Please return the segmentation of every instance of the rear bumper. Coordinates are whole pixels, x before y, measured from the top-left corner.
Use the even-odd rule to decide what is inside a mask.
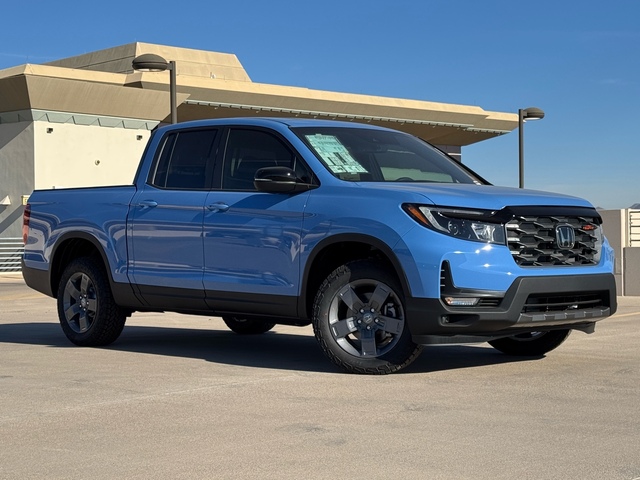
[[[54,293],[52,292],[49,274],[48,270],[41,270],[27,266],[23,257],[21,268],[23,277],[27,286],[50,297],[55,297]]]
[[[477,306],[471,307],[450,307],[440,299],[407,298],[407,321],[415,343],[429,343],[427,336],[438,335],[453,335],[504,336],[530,331],[570,328],[591,331],[594,323],[615,313],[617,307],[615,282],[613,274],[596,274],[592,275],[523,277],[517,278],[501,298],[493,298],[498,306],[488,307]],[[468,297],[487,297],[487,291],[466,289],[463,295]],[[589,298],[593,300],[583,305],[579,300]],[[548,297],[548,301],[543,301],[544,297]],[[490,292],[494,297],[497,292]]]

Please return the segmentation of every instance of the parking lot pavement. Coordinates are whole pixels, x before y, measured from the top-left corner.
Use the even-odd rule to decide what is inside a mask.
[[[169,314],[133,314],[119,340],[109,348],[80,348],[68,344],[57,323],[55,301],[26,288],[19,279],[4,275],[0,283],[0,479],[47,478],[143,479],[152,478],[289,479],[361,478],[480,479],[564,479],[631,480],[640,478],[640,299],[622,299],[617,316],[601,322],[592,336],[576,332],[557,350],[540,359],[512,359],[484,345],[430,347],[403,373],[380,377],[348,375],[338,372],[322,355],[309,328],[279,327],[266,335],[242,337],[228,331],[220,319]]]

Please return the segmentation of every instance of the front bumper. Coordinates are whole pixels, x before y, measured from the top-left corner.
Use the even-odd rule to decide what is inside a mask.
[[[417,298],[408,298],[406,304],[406,318],[415,343],[421,344],[430,343],[428,336],[439,335],[485,336],[490,337],[507,336],[526,332],[570,328],[592,331],[594,323],[615,313],[617,307],[615,282],[613,274],[592,274],[594,275],[518,277],[500,300],[496,299],[497,306],[449,307],[441,299]],[[465,295],[472,296],[487,297],[487,291],[465,289]]]

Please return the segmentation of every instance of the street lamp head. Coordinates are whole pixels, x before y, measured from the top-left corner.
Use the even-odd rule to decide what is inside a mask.
[[[169,83],[169,87],[171,110],[171,123],[173,124],[177,123],[177,106],[176,98],[177,92],[176,69],[176,65],[175,61],[168,61],[159,55],[153,54],[143,54],[134,58],[132,62],[132,68],[137,71],[158,72],[169,70],[170,74]]]
[[[133,69],[139,71],[157,72],[164,71],[170,68],[170,63],[162,57],[158,55],[154,54],[143,54],[133,59],[132,64]]]
[[[540,109],[535,107],[528,107],[530,108],[523,109],[522,112],[522,116],[523,120],[538,120],[544,118],[545,115],[543,110]]]

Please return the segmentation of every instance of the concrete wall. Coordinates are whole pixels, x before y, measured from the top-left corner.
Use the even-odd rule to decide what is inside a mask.
[[[624,249],[627,245],[626,224],[627,210],[604,210],[599,212],[603,219],[603,223],[604,233],[615,252],[615,269],[614,273],[616,281],[617,293],[622,296],[624,290],[623,263],[623,259]]]
[[[71,123],[53,123],[45,121],[0,123],[0,202],[7,196],[11,205],[0,205],[0,239],[22,237],[22,197],[30,195],[34,189],[42,189],[131,184],[140,159],[151,132],[146,129],[113,128],[90,125],[78,125]]]
[[[628,209],[620,210],[607,210],[599,212],[603,218],[605,234],[615,252],[616,257],[615,268],[615,274],[617,291],[618,295],[631,296],[640,296],[640,247],[631,247],[631,236],[632,226],[630,210]]]
[[[140,159],[150,135],[148,130],[128,129],[36,121],[34,125],[35,163],[35,188],[40,189],[131,184]]]
[[[18,122],[12,123],[0,124],[0,202],[8,196],[10,205],[0,206],[0,238],[22,238],[22,215],[23,209],[22,196],[30,194],[34,185],[34,130],[32,122]]]
[[[640,296],[640,247],[626,247],[623,252],[624,258],[624,295],[631,296]]]

